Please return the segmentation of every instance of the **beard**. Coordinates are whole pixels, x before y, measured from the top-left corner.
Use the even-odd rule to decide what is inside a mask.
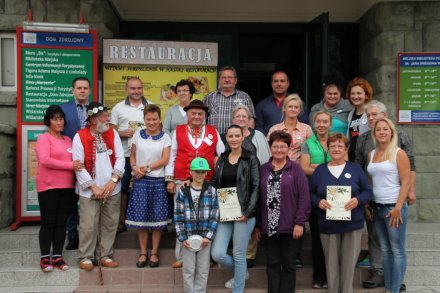
[[[110,129],[109,123],[104,123],[98,120],[97,123],[97,132],[99,133],[103,133],[109,130],[109,127]]]

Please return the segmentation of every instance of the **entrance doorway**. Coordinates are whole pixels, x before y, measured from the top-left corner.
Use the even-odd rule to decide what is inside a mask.
[[[120,28],[120,38],[152,40],[217,42],[219,50],[219,68],[230,64],[237,69],[239,76],[238,88],[250,94],[255,105],[261,100],[271,94],[270,76],[274,70],[283,70],[287,72],[291,80],[289,91],[298,93],[303,99],[308,111],[314,103],[321,101],[321,91],[323,78],[328,72],[339,71],[348,81],[358,74],[358,40],[357,23],[328,23],[328,14],[324,14],[310,23],[187,23],[165,22],[122,22]],[[328,46],[322,46],[324,41]]]

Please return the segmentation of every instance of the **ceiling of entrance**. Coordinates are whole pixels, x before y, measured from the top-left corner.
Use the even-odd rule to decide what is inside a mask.
[[[144,0],[106,0],[111,3],[119,15],[122,21],[165,21],[188,22],[307,22],[324,12],[329,12],[331,22],[354,22],[358,20],[360,16],[374,4],[382,1],[378,0],[271,0],[224,0],[220,1],[206,0],[194,0],[188,1],[170,0],[156,1],[152,0],[148,1]]]

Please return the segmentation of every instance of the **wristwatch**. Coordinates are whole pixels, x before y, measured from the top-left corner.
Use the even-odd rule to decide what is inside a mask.
[[[119,179],[120,178],[111,177],[111,179],[114,183],[118,183]]]
[[[152,172],[151,171],[151,168],[148,164],[146,167],[147,174],[148,173]]]

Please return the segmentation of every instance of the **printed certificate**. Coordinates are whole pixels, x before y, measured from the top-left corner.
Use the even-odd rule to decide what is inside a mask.
[[[222,188],[217,190],[220,219],[220,222],[234,221],[239,219],[242,215],[240,204],[238,199],[237,190],[235,186],[230,188]]]
[[[327,201],[331,204],[332,208],[326,210],[326,220],[336,220],[351,221],[351,211],[347,211],[344,206],[351,198],[351,186],[327,186]]]

